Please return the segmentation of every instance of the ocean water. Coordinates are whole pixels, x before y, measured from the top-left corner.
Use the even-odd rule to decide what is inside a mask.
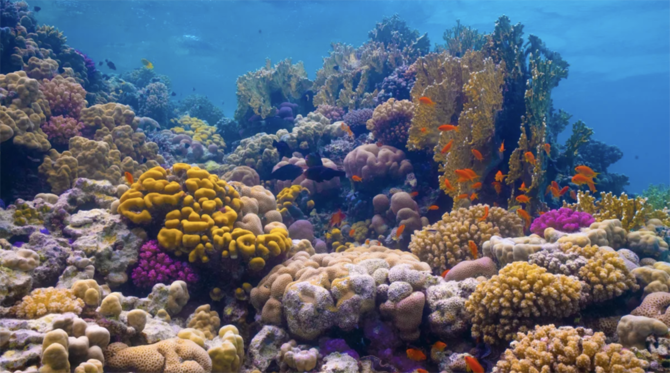
[[[56,25],[65,32],[70,42],[96,60],[109,59],[115,62],[120,72],[138,67],[139,59],[146,58],[155,63],[158,72],[170,76],[178,98],[195,92],[207,96],[230,117],[236,108],[235,83],[237,77],[264,66],[266,57],[275,63],[286,58],[303,62],[310,77],[314,78],[333,42],[361,45],[367,38],[367,32],[384,17],[399,14],[410,27],[428,35],[432,43],[444,43],[441,34],[457,20],[482,32],[491,32],[498,16],[505,14],[515,23],[524,23],[526,33],[537,35],[570,63],[570,74],[554,92],[555,106],[584,121],[596,131],[595,138],[620,148],[625,156],[611,168],[630,177],[629,191],[639,193],[649,185],[670,182],[670,120],[667,103],[670,99],[670,67],[669,4],[665,1],[506,1],[502,2],[436,1],[149,1],[34,1],[44,9],[38,16],[39,21]],[[197,40],[189,43],[188,34]]]

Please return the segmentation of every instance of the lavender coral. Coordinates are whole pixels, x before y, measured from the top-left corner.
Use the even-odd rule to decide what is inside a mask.
[[[52,115],[61,115],[75,118],[79,118],[82,109],[86,108],[86,91],[75,79],[70,77],[66,78],[59,75],[50,80],[44,79],[40,84],[40,89],[48,101]]]
[[[588,227],[596,220],[589,213],[576,211],[568,208],[559,208],[561,209],[548,211],[534,220],[530,228],[532,232],[539,235],[543,235],[545,229],[550,227],[565,232],[573,232],[578,230],[582,227]]]
[[[379,92],[375,100],[378,105],[382,104],[391,98],[398,100],[410,100],[410,92],[413,87],[416,80],[416,73],[413,66],[402,65],[395,69],[391,75],[385,78],[379,86]]]
[[[379,140],[384,144],[404,149],[407,142],[410,125],[414,115],[414,105],[411,101],[405,100],[396,100],[392,98],[376,108],[371,119],[367,121],[367,129],[371,131],[375,136]]]
[[[139,104],[139,109],[138,113],[143,116],[147,116],[152,118],[163,124],[167,123],[169,100],[169,92],[167,86],[160,82],[155,82],[147,85],[146,87],[139,91],[140,95]]]
[[[157,241],[152,240],[145,243],[140,249],[138,267],[133,270],[132,275],[132,279],[135,286],[142,288],[150,288],[159,283],[169,284],[175,281],[180,280],[192,285],[198,281],[198,276],[188,264],[171,258],[159,248]]]
[[[50,142],[55,145],[68,145],[70,138],[77,136],[81,136],[81,129],[85,126],[75,118],[70,118],[60,115],[51,117],[48,122],[42,125],[43,132],[47,135]]]
[[[332,122],[339,121],[343,118],[345,114],[343,109],[339,107],[326,104],[322,104],[317,107],[316,112],[321,114],[328,118]]]
[[[350,128],[356,136],[357,135],[368,132],[366,126],[368,120],[372,118],[373,114],[373,110],[368,108],[353,110],[344,115],[343,120]]]

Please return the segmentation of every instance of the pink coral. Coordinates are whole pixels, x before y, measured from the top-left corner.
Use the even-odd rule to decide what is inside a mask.
[[[366,144],[356,148],[347,155],[344,160],[344,168],[348,179],[355,175],[361,177],[363,185],[372,184],[381,184],[382,181],[389,179],[398,179],[403,178],[414,170],[410,162],[406,159],[403,151],[388,145],[379,146],[375,144]]]
[[[551,210],[540,216],[534,220],[530,228],[532,232],[539,235],[543,235],[546,228],[550,227],[565,232],[573,232],[578,230],[582,227],[589,227],[595,220],[589,213],[575,211],[568,208],[561,208],[557,210]]]
[[[341,121],[345,114],[343,109],[339,107],[326,104],[322,104],[317,107],[316,112],[321,114],[328,118],[332,122]]]
[[[59,75],[50,80],[44,79],[40,84],[40,89],[48,100],[52,115],[61,115],[78,119],[82,109],[86,108],[86,91],[75,79],[70,77],[66,78]]]
[[[283,189],[292,185],[300,185],[308,189],[311,195],[324,194],[331,192],[337,193],[340,188],[340,178],[336,177],[332,179],[321,182],[317,182],[307,179],[304,174],[291,181],[277,181],[275,185],[275,189],[277,193]],[[287,160],[285,159],[279,162],[273,167],[273,171],[288,164],[294,164],[306,170],[308,167],[304,158],[292,157]],[[327,158],[322,158],[323,166],[337,170],[338,168],[334,162]]]
[[[138,266],[132,271],[132,279],[135,286],[142,288],[150,288],[159,283],[169,284],[180,279],[188,284],[195,284],[199,279],[197,275],[187,263],[179,261],[173,259],[159,248],[157,241],[152,240],[145,243],[140,249]]]
[[[44,124],[41,127],[43,131],[48,137],[49,141],[53,144],[67,145],[69,143],[69,139],[75,136],[81,136],[81,129],[85,126],[75,118],[67,118],[60,115],[58,116],[53,116]]]

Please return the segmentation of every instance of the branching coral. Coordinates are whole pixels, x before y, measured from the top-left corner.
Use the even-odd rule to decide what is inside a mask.
[[[189,284],[194,284],[198,282],[198,276],[191,268],[188,263],[174,260],[159,248],[157,241],[152,240],[145,243],[140,249],[138,263],[138,267],[133,270],[132,277],[134,285],[140,288],[150,288],[159,283],[167,284],[179,280],[181,280]]]
[[[531,232],[542,236],[546,228],[554,228],[563,232],[573,232],[578,230],[583,227],[589,227],[595,220],[589,213],[574,211],[567,208],[562,208],[557,210],[551,210],[542,215],[534,220],[530,228]]]
[[[405,100],[398,100],[391,98],[386,102],[376,107],[373,113],[372,118],[367,121],[367,129],[373,133],[376,138],[384,144],[400,148],[404,148],[407,141],[407,134],[413,115],[414,106],[411,101]]]
[[[49,141],[55,145],[68,145],[70,138],[81,135],[81,130],[85,126],[75,118],[64,117],[60,115],[58,116],[53,116],[41,127],[43,131],[48,137]]]
[[[71,77],[65,78],[60,74],[51,80],[44,79],[40,84],[40,89],[48,101],[52,115],[61,115],[77,119],[80,117],[81,112],[86,106],[86,92],[82,86]]]
[[[454,266],[464,260],[468,260],[474,258],[469,248],[469,241],[473,241],[477,247],[481,248],[482,244],[494,235],[508,237],[520,236],[523,231],[523,222],[518,216],[501,208],[482,205],[477,205],[467,209],[463,208],[444,214],[441,220],[434,224],[426,227],[412,235],[412,239],[408,248],[423,261],[429,263],[434,272],[439,273]],[[478,220],[485,215],[485,208],[489,208],[488,216],[482,221]]]
[[[657,210],[642,197],[631,198],[623,192],[618,198],[611,193],[607,193],[601,192],[599,201],[588,192],[579,191],[577,195],[578,198],[576,203],[570,204],[564,201],[564,206],[577,211],[582,211],[592,214],[597,222],[603,221],[609,219],[619,219],[623,228],[627,230],[633,230],[638,229],[644,226],[647,220],[652,219],[658,219],[662,221],[666,224],[670,224],[670,218],[667,213],[662,210]]]
[[[44,152],[48,150],[51,146],[40,126],[45,123],[47,117],[51,115],[48,101],[40,90],[38,81],[27,77],[23,70],[5,75],[0,74],[0,123],[0,143],[12,139],[15,145],[22,146],[30,150]]]
[[[20,303],[11,308],[11,312],[17,316],[17,317],[31,319],[43,316],[49,313],[62,313],[71,312],[79,314],[84,306],[84,301],[78,298],[68,289],[58,289],[51,287],[49,288],[41,288],[33,290],[28,296],[24,297]]]
[[[462,25],[458,19],[456,24],[453,28],[445,30],[443,37],[446,43],[444,48],[451,56],[461,57],[469,50],[479,51],[483,47],[487,40],[486,36],[484,34],[480,34],[476,29]]]

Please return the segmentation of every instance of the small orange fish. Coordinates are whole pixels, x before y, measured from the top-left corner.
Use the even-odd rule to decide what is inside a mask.
[[[441,154],[445,154],[450,151],[451,148],[453,143],[453,139],[452,138],[441,150]]]
[[[489,213],[489,206],[487,205],[485,205],[484,215],[476,220],[480,221],[479,222],[483,221],[488,217]]]
[[[419,193],[418,191],[414,191],[410,193],[410,196],[413,197],[417,197]]]
[[[470,195],[469,199],[472,201],[475,201],[473,200],[478,199],[478,194],[474,192]]]
[[[341,225],[342,222],[346,216],[339,208],[338,211],[331,216],[330,222],[330,226]]]
[[[478,259],[478,250],[477,246],[475,242],[471,240],[469,240],[468,243],[469,248],[471,253],[474,258],[474,259]]]
[[[368,245],[370,244],[370,240],[368,239],[366,239],[365,244]]]
[[[590,167],[584,165],[580,165],[580,166],[575,167],[575,171],[582,175],[586,176],[588,178],[592,178],[596,177],[599,173],[594,172]]]
[[[429,373],[428,371],[422,368],[417,368],[416,371],[418,373]]]
[[[424,133],[428,130],[424,127],[422,127],[420,130],[420,132]]]
[[[497,194],[500,194],[502,189],[502,184],[499,182],[497,181],[493,181],[492,184]]]
[[[455,189],[448,179],[446,177],[445,179],[445,183],[444,181],[445,186],[448,191],[453,191]]]
[[[520,195],[515,198],[517,202],[522,203],[526,203],[526,204],[530,202],[530,198],[525,195]]]
[[[482,183],[480,182],[476,182],[478,183],[474,183],[472,186],[473,189],[480,189],[482,187]]]
[[[453,131],[459,132],[459,130],[458,126],[456,126],[449,124],[444,124],[440,126],[439,125],[438,130],[443,131],[450,131],[455,130]]]
[[[569,189],[569,188],[570,187],[567,186],[563,187],[563,188],[559,190],[559,196],[563,196]]]
[[[470,196],[466,193],[462,194],[461,194],[457,196],[457,199],[466,199]]]
[[[352,179],[355,182],[361,182],[362,180],[362,178],[360,176],[354,175],[353,174]]]
[[[540,211],[537,213],[541,216],[545,214],[545,212],[544,211]]]
[[[574,190],[570,190],[570,196],[573,200],[577,200],[577,195]]]
[[[498,150],[500,153],[504,153],[505,149],[504,144],[504,140],[503,140]]]
[[[473,181],[480,177],[471,169],[459,169],[455,170],[455,172],[458,177],[459,175],[457,182],[462,183],[462,182]]]
[[[125,172],[124,175],[125,175],[125,179],[128,183],[132,185],[134,183],[134,179],[132,174],[128,172]]]
[[[354,134],[348,125],[346,125],[343,121],[340,128],[345,131],[351,138],[354,138]]]
[[[471,152],[475,158],[476,159],[479,161],[483,161],[483,158],[482,153],[475,149],[471,149]]]
[[[481,364],[480,364],[476,358],[469,356],[467,356],[463,359],[465,359],[466,365],[469,370],[470,371],[474,373],[485,373],[485,371]]]
[[[419,98],[419,102],[426,105],[433,106],[435,105],[435,102],[431,99],[428,97],[423,96]]]
[[[561,196],[560,192],[561,191],[553,186],[549,186],[548,188],[552,194],[553,198],[559,198]]]
[[[420,350],[412,348],[410,348],[406,350],[407,357],[412,360],[417,361],[423,361],[427,358],[425,354]]]
[[[543,146],[543,147],[545,151],[548,156],[550,155],[551,147],[552,146],[548,143],[545,143]]]
[[[553,194],[554,187],[550,185],[549,184],[545,190],[545,194],[543,195],[547,196],[551,191]]]
[[[522,182],[522,183],[519,189],[520,190],[524,192],[528,192],[529,189],[525,186],[525,182]]]
[[[432,347],[434,349],[440,351],[444,351],[442,350],[446,349],[447,345],[446,343],[439,341],[435,343],[434,343]]]
[[[349,232],[349,236],[352,237],[353,237],[355,233],[355,229],[352,228]]]
[[[526,221],[526,227],[527,229],[530,225],[531,216],[530,218],[530,216],[525,210],[521,209],[517,209],[517,214]]]
[[[536,165],[536,160],[534,155],[529,151],[528,151],[524,153],[525,161],[533,165]]]
[[[398,240],[404,231],[405,227],[404,223],[403,225],[401,225],[397,228],[395,238]]]
[[[504,179],[506,175],[502,174],[503,173],[499,170],[496,174],[495,177],[495,181],[499,182],[503,182]]]
[[[573,176],[571,181],[575,184],[577,185],[581,185],[586,184],[588,185],[591,191],[595,192],[595,185],[594,181],[590,178],[582,174],[578,174]]]
[[[448,273],[450,270],[448,269],[446,270],[444,270],[441,275],[441,277],[445,278]]]
[[[440,207],[436,205],[432,205],[428,207],[428,210],[438,210],[439,208]]]
[[[551,186],[557,189],[561,188],[560,187],[558,183],[554,180],[551,182]]]

